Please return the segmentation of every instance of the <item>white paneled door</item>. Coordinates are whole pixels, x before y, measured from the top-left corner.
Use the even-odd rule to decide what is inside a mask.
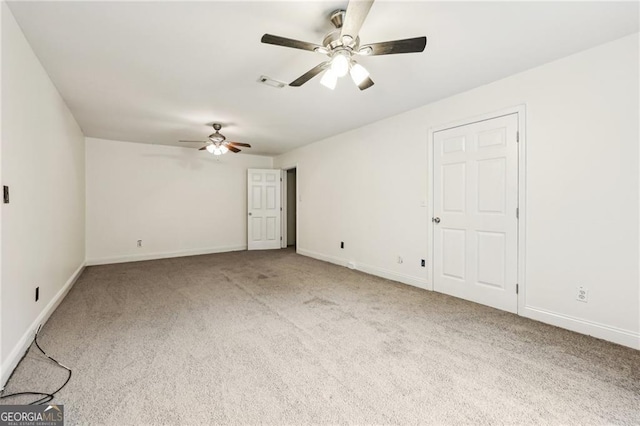
[[[434,186],[433,248],[434,290],[511,312],[517,313],[518,219],[518,114],[512,114],[435,132],[433,136]]]
[[[281,201],[280,170],[264,169],[248,169],[248,250],[275,249],[280,248],[281,228]]]

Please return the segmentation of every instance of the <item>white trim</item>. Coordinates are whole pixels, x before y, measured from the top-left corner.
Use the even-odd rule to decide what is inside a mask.
[[[427,187],[430,192],[428,199],[428,232],[427,239],[429,251],[428,258],[430,262],[430,290],[434,289],[434,257],[433,236],[434,226],[431,220],[433,216],[434,191],[433,184],[434,179],[433,152],[433,141],[434,133],[441,131],[474,123],[517,113],[519,138],[518,147],[518,206],[519,210],[518,233],[518,276],[519,292],[517,299],[518,312],[525,306],[526,282],[525,278],[526,262],[525,252],[526,244],[526,145],[526,104],[521,104],[489,113],[458,120],[441,125],[429,128],[427,152],[429,169],[428,174],[429,183]]]
[[[518,113],[518,132],[519,137],[518,156],[518,212],[519,216],[518,225],[518,282],[519,288],[517,308],[518,306],[518,313],[526,308],[526,230],[527,211],[526,202],[526,191],[527,187],[526,180],[527,173],[526,166],[527,163],[526,158],[527,136],[526,127],[526,104],[516,106]]]
[[[64,285],[46,306],[36,318],[15,346],[1,367],[2,373],[0,379],[3,387],[24,355],[31,344],[37,329],[40,324],[45,324],[51,315],[55,310],[75,283],[85,268],[86,264],[84,261],[71,276]]]
[[[298,248],[298,254],[299,254],[319,260],[350,268],[372,275],[424,289],[429,291],[428,284],[428,280],[422,277],[418,277],[404,274],[389,270],[370,265],[363,264],[338,257],[323,254],[300,248]]]
[[[247,249],[247,245],[241,245],[237,246],[231,246],[184,250],[172,252],[164,252],[144,254],[128,255],[103,258],[87,259],[86,264],[87,266],[122,263],[170,258],[209,254],[236,251],[242,251]]]
[[[433,261],[434,257],[433,238],[433,224],[432,219],[434,215],[433,205],[434,203],[434,195],[433,183],[434,179],[433,174],[433,135],[434,131],[433,127],[428,129],[427,148],[427,196],[426,200],[427,204],[427,253],[425,259],[427,263],[427,278],[429,290],[434,291],[434,265]]]
[[[288,232],[287,224],[288,218],[288,176],[287,170],[281,169],[281,232],[280,239],[281,237],[280,248],[287,248]]]
[[[297,252],[298,254],[313,258],[319,260],[335,264],[341,266],[347,267],[350,262],[342,258],[336,257],[315,252],[298,247]]]
[[[421,277],[417,277],[369,265],[358,263],[355,264],[355,269],[368,274],[399,282],[426,290],[430,290],[428,279]]]
[[[559,327],[579,333],[605,340],[636,349],[640,350],[640,334],[632,331],[610,326],[603,324],[574,317],[531,306],[525,306],[519,314],[524,317],[528,318]]]

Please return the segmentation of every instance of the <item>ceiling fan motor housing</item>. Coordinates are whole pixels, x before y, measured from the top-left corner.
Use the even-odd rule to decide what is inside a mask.
[[[338,28],[326,35],[323,41],[323,45],[330,51],[341,47],[352,50],[358,50],[360,40],[358,36],[350,43],[345,45],[341,36],[341,32]]]
[[[209,140],[217,144],[219,144],[225,140],[225,136],[218,132],[221,128],[221,124],[217,123],[214,123],[213,126],[215,132],[208,136]]]
[[[328,33],[325,37],[322,44],[330,51],[337,48],[342,47],[353,50],[357,50],[359,46],[359,37],[357,37],[348,44],[345,44],[341,36],[341,29],[343,25],[346,12],[345,10],[337,10],[331,13],[330,18],[336,29]]]

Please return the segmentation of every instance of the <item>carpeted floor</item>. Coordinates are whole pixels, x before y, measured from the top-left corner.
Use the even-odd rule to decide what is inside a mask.
[[[73,378],[54,401],[65,406],[67,424],[304,424],[640,424],[640,352],[458,299],[396,283],[297,255],[291,250],[238,252],[113,265],[88,267],[41,332],[40,345],[52,356],[73,369]],[[5,393],[23,390],[54,390],[66,378],[66,372],[47,361],[33,347],[12,376]]]

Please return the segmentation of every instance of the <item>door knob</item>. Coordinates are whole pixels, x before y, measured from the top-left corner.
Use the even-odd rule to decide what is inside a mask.
[[[432,221],[437,224],[441,223],[440,222],[440,218],[439,217],[436,217],[432,218]]]
[[[247,214],[250,216],[253,214],[250,212]]]

